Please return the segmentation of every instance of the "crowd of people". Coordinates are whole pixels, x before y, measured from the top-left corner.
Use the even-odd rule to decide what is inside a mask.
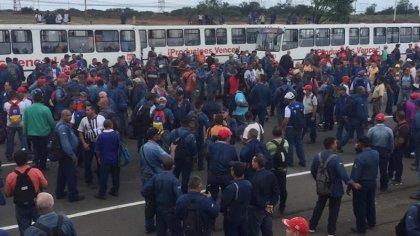
[[[347,192],[353,191],[353,204],[356,221],[355,233],[362,233],[376,224],[375,207],[376,178],[379,170],[381,191],[387,191],[390,182],[395,185],[402,184],[402,156],[415,157],[415,168],[420,156],[420,99],[419,86],[420,70],[416,69],[420,55],[419,46],[410,44],[405,54],[407,58],[403,62],[398,44],[390,53],[386,46],[370,55],[354,53],[349,47],[343,47],[334,55],[311,49],[301,63],[295,63],[289,51],[277,62],[269,51],[260,59],[255,52],[237,51],[222,63],[213,53],[207,57],[202,50],[195,54],[187,52],[173,58],[155,53],[153,49],[147,54],[147,62],[135,57],[128,61],[121,55],[113,66],[105,57],[99,61],[95,57],[89,64],[81,54],[65,55],[59,62],[46,58],[35,66],[34,71],[26,79],[17,58],[6,58],[7,64],[0,64],[0,98],[3,109],[0,116],[3,127],[0,133],[6,140],[5,158],[18,164],[16,170],[7,176],[4,189],[6,197],[14,197],[17,221],[21,235],[31,235],[31,222],[39,217],[34,199],[49,184],[41,172],[47,170],[48,145],[55,136],[59,141],[60,150],[55,198],[66,198],[71,202],[84,200],[77,187],[76,166],[84,168],[84,182],[91,187],[99,186],[96,198],[104,200],[109,196],[118,197],[120,169],[118,155],[120,143],[127,138],[136,138],[141,170],[142,194],[145,199],[145,229],[148,234],[156,230],[157,235],[165,235],[168,230],[174,235],[210,235],[220,211],[224,214],[224,235],[260,235],[272,235],[272,216],[277,204],[279,214],[283,215],[286,208],[287,191],[286,180],[287,168],[295,166],[294,155],[296,151],[299,168],[305,168],[307,164],[304,146],[319,143],[317,132],[324,131],[332,134],[322,142],[325,150],[315,156],[311,165],[311,175],[318,181],[318,171],[324,164],[331,177],[331,184],[327,192],[320,193],[309,224],[301,218],[282,221],[290,231],[302,235],[315,231],[326,203],[330,201],[329,235],[335,234],[341,199],[344,193],[343,182],[348,186]],[[357,140],[355,164],[349,177],[339,156],[355,131]],[[266,140],[265,122],[272,118],[276,124],[272,131],[273,140]],[[31,194],[20,192],[21,176],[29,176]],[[384,113],[395,116],[396,127],[392,129],[386,126]],[[191,174],[194,168],[207,171],[207,182]],[[21,150],[14,152],[15,133],[19,136]],[[112,176],[112,188],[107,192],[108,175]],[[411,198],[419,200],[420,194],[414,194]],[[63,223],[67,230],[73,232],[73,228]],[[54,214],[53,222],[58,222],[58,215]],[[369,103],[372,107],[371,117],[368,112]],[[303,141],[308,131],[308,142]],[[239,152],[236,145],[241,142]],[[27,164],[32,157],[32,165]]]
[[[48,10],[46,11],[44,17],[42,14],[37,8],[35,11],[34,19],[36,24],[44,23],[47,24],[69,24],[71,21],[71,16],[68,10],[64,10],[63,14],[57,10],[58,11],[51,12]]]

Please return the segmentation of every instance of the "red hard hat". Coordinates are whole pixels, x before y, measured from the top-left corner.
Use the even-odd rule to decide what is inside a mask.
[[[283,224],[287,226],[288,228],[298,232],[301,234],[305,234],[309,232],[309,227],[308,223],[304,218],[300,217],[295,217],[291,219],[282,219]]]

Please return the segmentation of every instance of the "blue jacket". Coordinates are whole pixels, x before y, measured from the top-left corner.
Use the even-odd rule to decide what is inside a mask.
[[[75,153],[77,150],[79,143],[78,137],[75,134],[71,127],[62,121],[61,120],[56,124],[55,133],[56,131],[59,137],[62,149],[67,156],[71,157],[75,156]]]
[[[74,94],[82,91],[87,93],[88,95],[89,93],[89,92],[86,87],[80,84],[79,83],[77,80],[72,80],[67,84],[65,88],[68,93],[70,94]]]
[[[185,141],[188,145],[189,149],[189,154],[191,154],[193,158],[195,158],[197,154],[197,150],[196,139],[194,135],[188,129],[184,127],[180,127],[171,131],[170,136],[170,142],[173,143],[179,138],[183,136],[186,132],[191,133],[185,137]]]
[[[211,235],[211,226],[214,221],[217,217],[219,213],[219,208],[217,204],[213,200],[211,197],[203,197],[202,193],[196,192],[189,192],[183,195],[177,200],[176,205],[176,215],[178,219],[182,221],[186,218],[188,211],[187,209],[188,205],[187,205],[189,201],[193,201],[200,202],[199,209],[199,214],[201,222],[204,226],[204,231],[202,236],[206,236]]]
[[[279,189],[278,183],[274,174],[270,171],[263,169],[255,173],[251,180],[252,186],[252,196],[251,200],[250,205],[254,206],[259,209],[265,209],[267,205],[271,205],[275,206],[279,199],[280,190]]]
[[[142,191],[142,195],[147,198],[155,199],[158,208],[162,208],[166,209],[175,207],[177,200],[182,194],[179,182],[172,172],[168,171],[164,171],[152,177],[143,187]]]
[[[220,206],[220,211],[224,214],[225,218],[232,222],[246,222],[248,219],[248,207],[250,203],[252,194],[252,185],[250,181],[242,179],[234,180],[233,179],[232,183],[227,186],[223,192],[221,199]]]
[[[344,167],[343,162],[340,156],[336,155],[328,162],[327,169],[329,175],[331,179],[331,184],[332,182],[330,197],[338,198],[343,196],[344,192],[343,186],[341,182],[343,182],[347,185],[352,183],[352,182],[347,173]],[[316,179],[317,172],[320,165],[318,155],[316,155],[313,160],[311,168],[311,174],[314,179]],[[324,164],[330,155],[335,154],[327,150],[320,152],[320,154]]]
[[[174,101],[176,102],[170,105],[172,106],[170,107],[173,113],[175,121],[178,122],[179,122],[188,115],[188,114],[191,110],[191,103],[186,99],[184,99],[181,104],[182,105],[178,106],[178,101]]]
[[[391,129],[383,124],[376,124],[376,125],[370,128],[367,135],[370,139],[372,144],[372,147],[379,147],[387,149],[391,153],[394,147],[394,135],[392,129]]]
[[[161,166],[163,160],[165,159],[169,159],[170,155],[163,150],[158,144],[150,140],[148,142],[143,145],[140,149],[139,154],[139,161],[140,167],[143,173],[142,178],[143,184],[149,180],[156,174],[163,172],[163,170]]]
[[[369,184],[376,185],[376,181],[378,173],[379,159],[379,154],[377,151],[370,148],[366,148],[366,149],[359,153],[357,155],[353,165],[350,178],[355,182],[360,183],[363,187],[363,184]]]
[[[197,112],[199,125],[199,130],[197,139],[204,139],[204,130],[207,130],[211,125],[211,123],[208,117],[204,112],[200,111]],[[192,116],[194,111],[193,110],[189,112],[187,116],[191,117]]]
[[[249,96],[250,96],[250,102],[254,108],[264,109],[269,105],[271,104],[271,91],[269,87],[265,84],[259,83],[257,83],[252,89]]]
[[[222,141],[218,141],[214,142],[209,138],[207,142],[208,146],[208,169],[211,174],[216,175],[226,175],[230,174],[230,161],[238,161],[238,157],[234,146]]]
[[[343,116],[347,116],[351,113],[352,113],[351,107],[352,99],[349,95],[345,95],[343,96],[339,96],[336,103],[335,111],[335,115],[337,118],[337,120],[341,119]]]
[[[406,213],[406,217],[405,221],[406,225],[406,230],[407,236],[416,236],[420,235],[420,223],[419,219],[420,215],[418,215],[418,207],[420,207],[420,205],[417,203],[411,206],[410,206]]]
[[[265,167],[268,171],[272,169],[272,158],[267,149],[266,145],[265,145],[256,139],[252,139],[248,141],[247,141],[243,147],[240,152],[240,161],[246,163],[247,163],[248,169],[245,178],[249,180],[251,179],[254,172],[251,166],[252,158],[258,153],[262,153],[266,159],[266,163]]]
[[[56,212],[52,212],[45,215],[41,215],[38,219],[37,222],[42,224],[48,227],[48,228],[52,228],[56,226],[58,221],[58,216]],[[61,227],[66,236],[76,236],[77,234],[73,224],[67,216],[63,215],[63,222],[62,227]],[[47,234],[43,231],[33,226],[29,226],[31,227],[27,228],[24,235],[27,236],[46,236]]]
[[[412,124],[412,134],[416,136],[420,136],[420,111],[417,111],[413,119]]]
[[[352,96],[352,111],[349,115],[350,120],[354,122],[359,122],[363,124],[368,122],[368,109],[367,98],[364,96],[362,96],[357,94]]]

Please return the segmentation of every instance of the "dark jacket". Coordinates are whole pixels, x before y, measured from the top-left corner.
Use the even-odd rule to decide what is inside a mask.
[[[224,215],[225,219],[229,220],[231,222],[239,223],[243,221],[247,222],[248,216],[248,207],[250,203],[252,194],[252,185],[250,181],[242,179],[238,179],[240,180],[235,180],[225,188],[222,195],[220,205],[220,210]]]
[[[230,172],[230,161],[237,161],[238,157],[234,146],[222,141],[218,141],[214,142],[210,139],[208,139],[208,169],[211,174],[216,175],[228,175]]]
[[[150,181],[147,181],[142,190],[142,195],[147,198],[155,199],[158,208],[165,208],[163,209],[175,207],[177,199],[182,195],[179,182],[172,172],[168,171],[165,171],[158,174],[154,175]]]
[[[250,102],[254,108],[257,108],[264,109],[269,105],[271,104],[271,91],[269,87],[265,84],[259,83],[257,83],[252,89],[249,96],[250,96]]]
[[[251,181],[252,185],[252,196],[251,200],[250,205],[254,206],[259,209],[265,209],[267,205],[271,205],[275,206],[279,199],[280,190],[279,189],[278,183],[274,174],[270,171],[263,169],[255,173]]]
[[[363,184],[376,184],[377,175],[378,175],[379,158],[379,154],[377,151],[370,148],[368,148],[357,154],[356,158],[353,165],[350,178],[354,181],[361,184],[363,187]]]

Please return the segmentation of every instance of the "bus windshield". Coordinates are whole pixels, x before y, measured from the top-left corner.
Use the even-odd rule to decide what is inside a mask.
[[[257,37],[257,44],[256,46],[257,50],[262,51],[272,51],[276,52],[280,51],[281,35],[282,34],[274,33],[269,33],[261,32],[263,33],[259,33]]]

